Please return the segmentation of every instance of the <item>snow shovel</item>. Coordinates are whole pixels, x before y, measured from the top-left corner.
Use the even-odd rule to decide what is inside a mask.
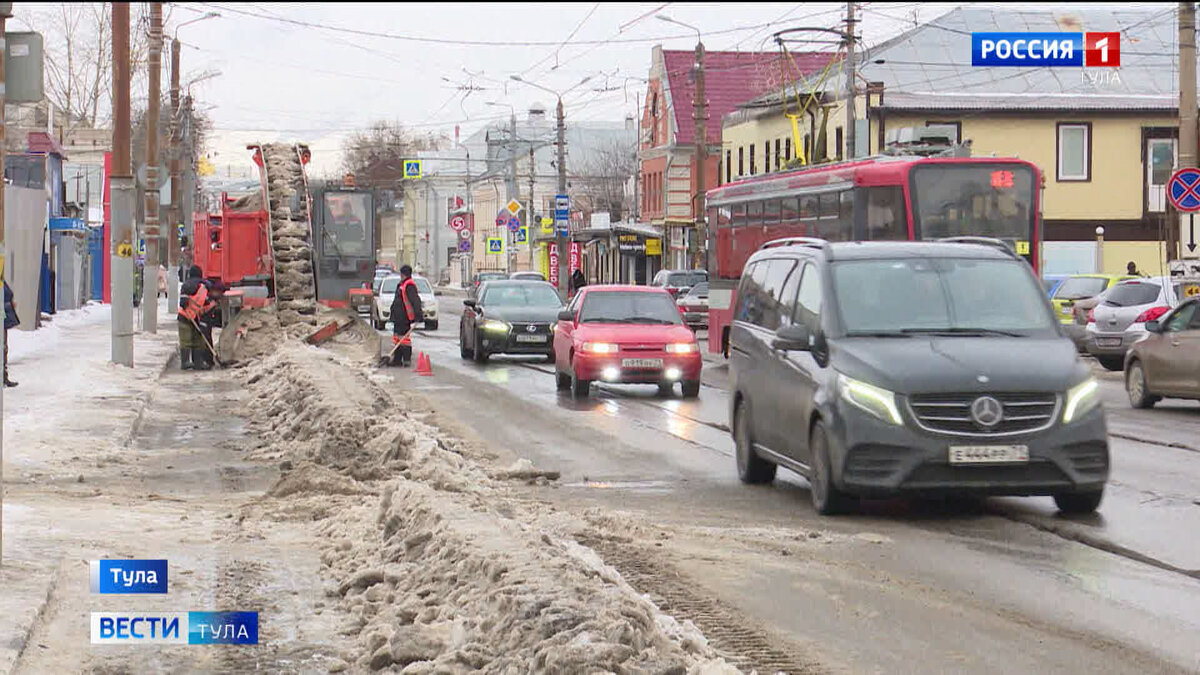
[[[189,320],[193,326],[200,335],[210,353],[213,357],[214,361],[219,368],[224,368],[225,364],[219,358],[216,351],[205,334],[200,328],[194,319],[189,319]]]
[[[406,334],[402,337],[400,341],[396,341],[393,347],[386,356],[381,356],[379,365],[381,366],[390,365],[395,353],[403,343],[403,341],[409,339],[414,329],[410,327]]]

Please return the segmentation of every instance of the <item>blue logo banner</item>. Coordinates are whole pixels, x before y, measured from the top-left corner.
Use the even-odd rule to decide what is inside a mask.
[[[1083,33],[1047,32],[974,32],[972,36],[972,66],[1026,67],[1083,66],[1085,50]]]
[[[105,594],[168,594],[168,561],[164,559],[131,559],[129,560],[97,560],[89,561],[90,571],[90,588],[92,593]]]

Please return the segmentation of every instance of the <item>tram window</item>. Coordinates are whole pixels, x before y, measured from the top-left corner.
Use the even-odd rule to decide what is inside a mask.
[[[821,219],[840,217],[839,197],[838,193],[827,193],[819,195],[819,215]]]
[[[800,218],[803,220],[814,220],[817,218],[818,206],[818,199],[816,195],[808,195],[800,197]]]
[[[763,224],[766,226],[772,226],[780,223],[781,204],[779,199],[769,200],[764,203]]]
[[[746,224],[746,204],[736,204],[731,207],[731,213],[730,222],[733,227],[740,227]]]
[[[905,219],[904,197],[902,188],[898,186],[867,187],[867,214],[866,221],[868,238],[872,240],[907,240],[907,230]]]
[[[781,222],[785,225],[789,225],[796,224],[799,220],[799,202],[798,198],[786,198],[781,201]]]
[[[848,241],[852,239],[852,218],[848,212],[844,217],[841,212],[841,193],[826,193],[819,196],[820,219],[817,224],[817,236],[830,241]]]
[[[763,207],[763,202],[749,202],[747,206],[746,225],[753,227],[762,225]]]

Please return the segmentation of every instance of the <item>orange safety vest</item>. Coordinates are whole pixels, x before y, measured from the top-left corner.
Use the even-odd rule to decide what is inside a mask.
[[[194,295],[188,296],[184,307],[179,310],[178,315],[190,321],[194,322],[198,320],[200,316],[206,313],[216,306],[217,303],[208,301],[208,291],[207,286],[201,284]]]
[[[407,317],[410,323],[415,321],[416,318],[413,310],[407,297],[406,289],[409,287],[415,287],[415,282],[411,276],[402,282],[398,290],[401,295]]]

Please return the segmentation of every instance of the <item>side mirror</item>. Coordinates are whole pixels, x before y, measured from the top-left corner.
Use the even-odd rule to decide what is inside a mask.
[[[464,305],[473,309],[475,309],[477,304],[474,299],[466,299],[462,301]]]
[[[1162,333],[1163,327],[1158,319],[1144,323],[1145,330],[1150,333]]]
[[[570,310],[561,310],[558,315],[558,320],[563,321],[571,322],[573,323],[575,319],[575,313]]]
[[[799,324],[781,327],[776,333],[776,337],[772,341],[772,349],[787,351],[811,351],[813,346],[812,334],[806,325]]]

